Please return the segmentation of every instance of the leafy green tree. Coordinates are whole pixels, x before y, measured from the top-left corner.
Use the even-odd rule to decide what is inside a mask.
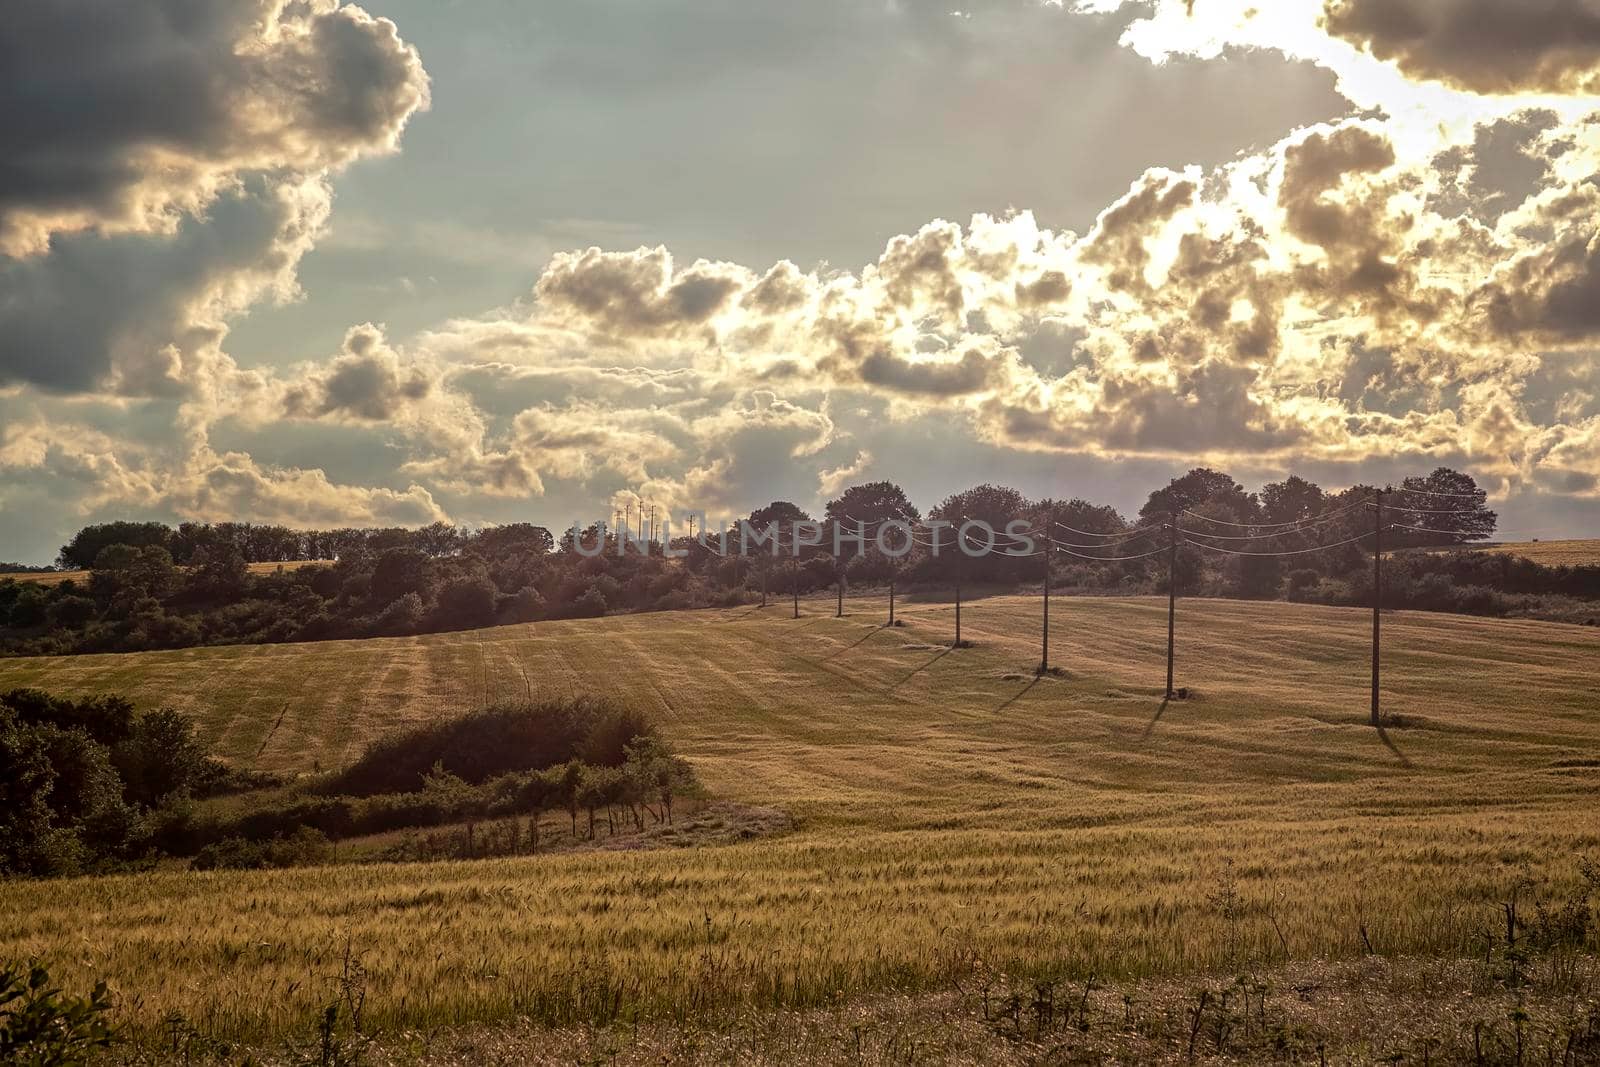
[[[123,779],[125,794],[130,801],[148,808],[156,808],[172,797],[190,792],[206,769],[207,752],[196,737],[192,721],[175,710],[163,709],[141,715],[135,722],[131,736],[112,751],[113,762]]]
[[[888,480],[848,487],[838,498],[827,502],[824,518],[831,524],[839,526],[847,533],[856,534],[865,526],[866,544],[864,548],[852,541],[839,538],[846,560],[870,551],[880,524],[891,520],[913,524],[921,520],[920,513],[900,487]]]
[[[1248,522],[1256,519],[1259,508],[1256,498],[1249,494],[1230,475],[1206,468],[1197,468],[1152,493],[1140,513],[1141,524],[1165,520],[1172,514],[1187,510],[1196,511],[1209,506],[1215,517],[1229,516],[1231,521]]]
[[[151,545],[167,548],[173,539],[173,531],[164,524],[153,522],[136,522],[118,521],[84,527],[59,551],[57,561],[63,569],[80,570],[93,568],[102,550],[111,545],[127,545],[136,549]]]
[[[1262,487],[1260,495],[1262,522],[1269,524],[1281,524],[1299,522],[1314,518],[1322,513],[1326,504],[1326,495],[1320,487],[1297,476],[1291,475],[1282,482],[1270,483]]]
[[[1398,508],[1411,508],[1410,512],[1396,511],[1396,522],[1436,532],[1424,533],[1395,531],[1393,543],[1426,545],[1457,544],[1486,540],[1494,534],[1498,523],[1498,514],[1486,506],[1487,494],[1470,475],[1441,466],[1425,477],[1407,477],[1388,501]]]
[[[457,579],[440,588],[436,613],[439,623],[446,629],[470,629],[489,625],[494,621],[497,609],[498,591],[492,581],[482,577]]]

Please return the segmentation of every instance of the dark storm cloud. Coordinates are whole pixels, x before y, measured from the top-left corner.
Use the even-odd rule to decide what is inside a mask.
[[[173,235],[126,234],[103,238],[81,233],[58,237],[49,255],[18,260],[0,257],[0,386],[22,382],[56,392],[88,392],[106,388],[145,393],[175,393],[193,385],[194,374],[217,356],[216,346],[225,332],[217,313],[228,302],[219,282],[266,284],[293,266],[326,205],[319,196],[303,197],[258,180],[216,201],[203,220],[187,219]]]
[[[178,213],[202,206],[224,182],[242,171],[286,168],[309,172],[340,164],[363,152],[392,146],[405,120],[426,99],[427,81],[416,52],[399,40],[393,23],[327,0],[305,0],[287,5],[261,0],[55,0],[8,5],[0,26],[0,196],[0,254],[41,254],[53,233],[91,228],[141,230],[168,229]]]
[[[1592,0],[1329,0],[1324,14],[1327,31],[1356,44],[1381,59],[1394,61],[1410,78],[1438,81],[1483,94],[1530,92],[1573,94],[1600,92],[1600,3]]]

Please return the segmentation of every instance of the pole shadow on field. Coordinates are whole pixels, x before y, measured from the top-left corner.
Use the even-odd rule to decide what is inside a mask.
[[[1143,733],[1141,740],[1148,740],[1153,732],[1154,728],[1161,720],[1172,699],[1170,696],[1165,696],[1161,702],[1155,714],[1146,727]]]
[[[822,659],[825,662],[850,651],[869,640],[880,632],[880,627],[873,627],[860,639],[829,654]]]
[[[919,666],[891,687],[890,692],[896,691],[918,674],[927,669],[954,649],[947,647]]]
[[[1383,725],[1379,724],[1376,728],[1378,734],[1383,743],[1396,757],[1403,767],[1410,768],[1414,766],[1411,760],[1402,752],[1398,748]]]
[[[1043,674],[1038,674],[1022,689],[999,706],[996,710],[996,714],[1003,712],[1017,702],[1036,686],[1037,686],[1044,676]]]

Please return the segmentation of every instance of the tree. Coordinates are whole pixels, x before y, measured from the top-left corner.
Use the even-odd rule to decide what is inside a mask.
[[[238,598],[244,591],[249,571],[245,555],[235,543],[222,541],[197,549],[191,557],[190,587],[218,599],[229,600]]]
[[[410,593],[420,593],[426,583],[429,556],[418,548],[402,547],[387,550],[379,558],[374,568],[370,586],[371,593],[376,601],[387,603]]]
[[[206,765],[206,751],[196,738],[193,723],[180,713],[169,709],[162,709],[145,714],[136,720],[131,736],[112,750],[112,761],[121,775],[127,800],[148,808],[155,808],[170,797],[189,791],[198,780]]]
[[[1197,468],[1152,493],[1140,513],[1141,523],[1164,521],[1172,514],[1209,507],[1208,514],[1231,517],[1231,521],[1248,522],[1255,519],[1260,507],[1256,498],[1248,493],[1230,475],[1206,468]]]
[[[468,629],[486,626],[493,622],[497,608],[498,591],[491,581],[482,577],[458,579],[447,584],[440,591],[437,607],[438,621],[447,628]]]
[[[1295,475],[1290,475],[1285,481],[1266,484],[1260,492],[1261,518],[1264,524],[1282,524],[1298,522],[1314,518],[1323,512],[1326,502],[1326,495],[1320,487]]]
[[[1397,523],[1439,532],[1427,533],[1394,531],[1396,545],[1424,545],[1459,544],[1489,539],[1497,528],[1498,514],[1486,507],[1487,494],[1471,476],[1441,466],[1426,477],[1408,477],[1387,502],[1397,508],[1414,509],[1409,512],[1401,511],[1394,516]]]
[[[122,544],[138,549],[152,544],[166,548],[172,540],[173,531],[163,523],[118,521],[109,523],[88,526],[78,531],[70,541],[59,550],[57,562],[64,569],[91,569],[102,550],[111,545]]]
[[[551,533],[547,528],[526,523],[513,523],[482,529],[469,543],[472,548],[485,555],[495,555],[504,554],[515,549],[542,555],[551,552],[556,545]],[[418,533],[427,534],[431,527]]]
[[[859,545],[841,535],[837,539],[847,560],[865,552],[872,546],[882,522],[895,521],[913,524],[921,520],[920,513],[899,486],[889,481],[880,481],[847,488],[839,497],[826,503],[825,514],[826,520],[849,534],[858,534],[865,530],[865,545]]]
[[[747,520],[751,526],[757,529],[763,529],[774,523],[787,527],[791,526],[795,523],[812,521],[811,516],[797,505],[787,501],[776,501],[752,512]]]

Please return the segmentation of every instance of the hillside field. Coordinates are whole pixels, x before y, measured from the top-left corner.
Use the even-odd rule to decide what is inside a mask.
[[[1563,540],[1493,543],[1478,546],[1479,550],[1496,554],[1519,556],[1545,566],[1586,566],[1600,565],[1600,540]]]
[[[903,603],[904,627],[884,628],[882,601],[804,601],[797,621],[787,605],[556,622],[423,637],[0,661],[0,689],[29,684],[64,694],[114,692],[192,713],[215,748],[240,763],[285,772],[337,767],[391,726],[525,693],[603,693],[650,707],[717,799],[783,808],[798,821],[794,832],[720,847],[258,872],[160,872],[95,879],[0,884],[0,958],[38,953],[69,983],[109,975],[131,1019],[153,1031],[174,1010],[209,1033],[266,1039],[312,1023],[348,945],[369,968],[368,1016],[377,1026],[425,1026],[522,1017],[549,1024],[683,1016],[722,1005],[807,1008],[859,993],[942,991],[983,971],[1141,979],[1319,958],[1480,955],[1508,894],[1524,877],[1569,886],[1583,852],[1600,852],[1600,631],[1556,624],[1397,612],[1384,620],[1386,731],[1366,725],[1370,613],[1281,603],[1181,602],[1177,677],[1192,699],[1163,704],[1166,601],[1154,599],[1055,599],[1051,659],[1065,674],[1037,678],[1039,599],[1002,596],[966,604],[962,630],[975,647],[951,651],[951,604]]]
[[[92,572],[88,570],[59,571],[12,572],[0,572],[0,581],[11,579],[21,583],[32,583],[53,586],[69,580],[85,583],[90,579]],[[258,575],[270,574],[280,570],[296,570],[304,567],[325,565],[328,561],[307,560],[299,561],[250,563],[246,565],[250,573]]]

